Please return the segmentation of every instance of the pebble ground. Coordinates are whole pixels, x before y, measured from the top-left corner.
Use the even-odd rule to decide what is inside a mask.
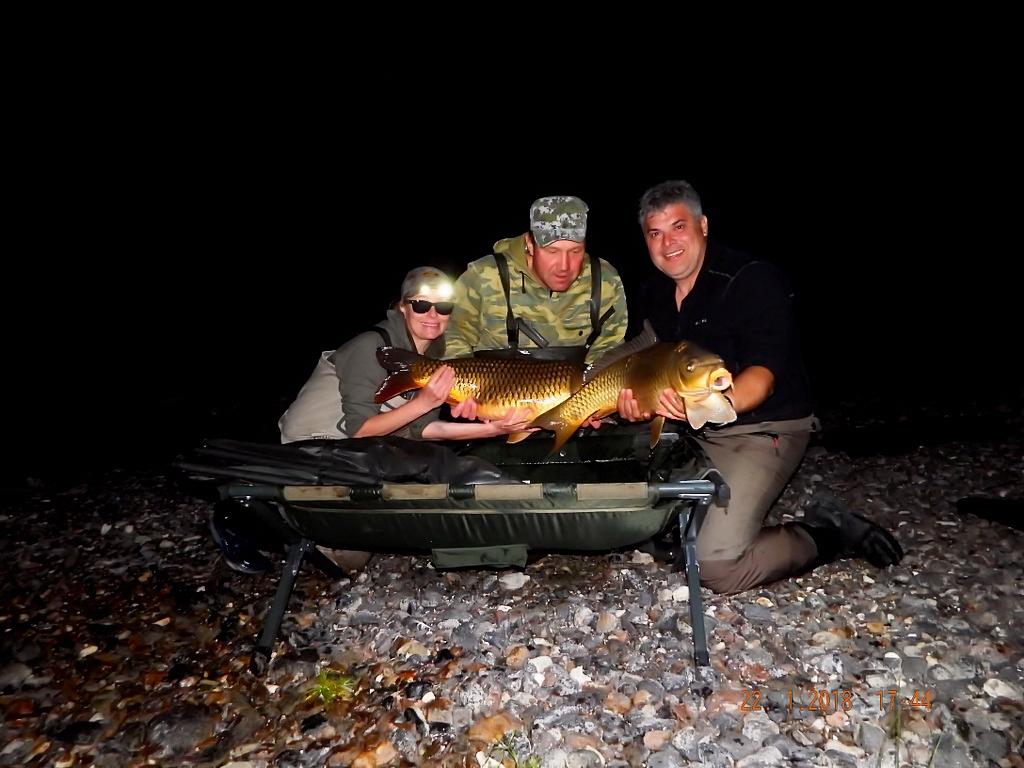
[[[813,446],[771,515],[774,521],[797,518],[811,493],[824,487],[896,534],[907,554],[900,566],[881,571],[860,560],[838,561],[806,575],[733,596],[703,594],[713,665],[695,669],[684,577],[639,552],[545,556],[520,571],[437,572],[423,557],[377,555],[360,574],[335,582],[306,567],[297,581],[268,676],[258,680],[247,671],[248,657],[279,575],[240,576],[226,567],[206,530],[211,505],[186,495],[166,470],[100,472],[71,487],[28,481],[3,489],[0,520],[0,766],[71,766],[477,766],[610,767],[710,765],[720,768],[767,766],[1024,766],[1024,532],[957,512],[962,497],[1024,499],[1024,452],[1019,411],[1002,411],[1011,428],[994,437],[935,439],[883,453],[822,441]],[[862,418],[832,432],[863,436],[873,426]]]

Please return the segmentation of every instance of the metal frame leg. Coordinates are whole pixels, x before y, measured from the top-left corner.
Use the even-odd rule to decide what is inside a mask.
[[[682,542],[682,553],[684,557],[689,593],[690,614],[693,633],[694,654],[695,662],[698,666],[709,666],[710,664],[699,579],[699,563],[697,557],[697,537],[704,518],[711,503],[711,499],[697,501],[690,513],[680,513],[680,527]]]
[[[291,545],[287,557],[271,608],[255,648],[252,653],[249,666],[250,671],[257,676],[261,677],[266,673],[273,647],[277,637],[296,577],[302,564],[303,556],[314,546],[311,540],[302,538],[299,542]]]

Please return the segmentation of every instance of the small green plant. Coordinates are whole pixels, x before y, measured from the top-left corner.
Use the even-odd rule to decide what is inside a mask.
[[[357,686],[356,678],[333,669],[324,669],[319,674],[314,684],[307,692],[306,696],[307,700],[320,697],[324,704],[328,705],[336,699],[351,697],[355,693]]]
[[[876,768],[881,768],[883,756],[886,751],[886,746],[889,740],[893,741],[896,752],[894,759],[894,765],[899,765],[901,748],[903,745],[903,734],[905,714],[901,709],[897,709],[890,716],[885,728],[885,737],[879,750]]]
[[[488,757],[493,757],[496,751],[499,755],[510,758],[513,761],[515,768],[540,768],[541,764],[540,758],[536,756],[532,756],[522,759],[518,756],[514,749],[513,742],[518,732],[513,731],[505,735],[502,740],[495,742],[490,749],[488,753]]]
[[[887,726],[887,734],[888,738],[898,741],[902,739],[902,735],[904,723],[904,714],[902,710],[895,710]]]
[[[588,576],[594,567],[582,557],[570,557],[561,566],[562,571],[566,572],[575,579],[579,579]]]

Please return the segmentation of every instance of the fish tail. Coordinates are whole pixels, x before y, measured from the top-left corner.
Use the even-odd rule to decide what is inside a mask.
[[[413,364],[425,357],[409,350],[388,346],[382,346],[377,349],[376,354],[377,360],[383,368],[391,372],[411,370]]]
[[[413,369],[414,365],[419,362],[429,360],[423,356],[411,351],[388,346],[377,348],[376,356],[381,366],[390,372],[376,393],[374,399],[375,403],[381,403],[410,390],[421,387],[423,382],[419,380]]]
[[[404,371],[389,374],[382,384],[375,395],[374,400],[377,403],[383,403],[398,395],[421,386],[416,380],[411,371]]]

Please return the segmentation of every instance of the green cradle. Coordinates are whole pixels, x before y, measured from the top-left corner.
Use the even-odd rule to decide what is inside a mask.
[[[566,443],[558,454],[549,457],[553,439],[539,435],[512,446],[501,439],[440,444],[460,457],[469,457],[497,468],[506,481],[483,484],[394,482],[338,483],[322,463],[313,465],[299,444],[273,447],[227,440],[211,440],[197,450],[195,460],[178,463],[197,496],[241,506],[277,531],[289,552],[275,600],[249,665],[257,675],[265,671],[295,577],[304,557],[333,577],[342,575],[314,545],[334,549],[428,553],[437,568],[486,567],[526,567],[529,552],[598,552],[630,547],[644,549],[687,571],[697,664],[709,664],[701,608],[695,538],[705,511],[711,503],[726,503],[728,489],[704,452],[685,433],[665,432],[656,448],[650,449],[648,425],[608,426]]]

